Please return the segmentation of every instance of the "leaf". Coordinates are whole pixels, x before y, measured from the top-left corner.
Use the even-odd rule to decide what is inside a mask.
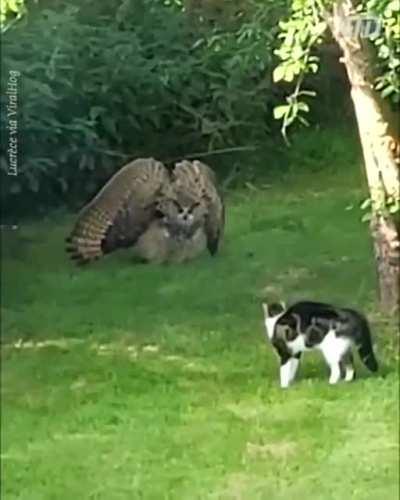
[[[290,108],[290,105],[281,105],[274,108],[273,113],[274,119],[278,120],[283,118],[286,115]]]
[[[303,54],[304,56],[304,51],[302,47],[298,45],[294,47],[291,54],[292,59],[295,60],[302,58]]]
[[[318,94],[314,91],[306,90],[302,90],[298,93],[299,97],[300,95],[314,97]]]
[[[298,105],[298,110],[305,112],[309,112],[309,107],[307,103],[300,101],[296,104]]]
[[[313,28],[313,32],[314,36],[322,36],[326,30],[327,28],[327,23],[324,21],[317,23]]]
[[[285,66],[281,65],[280,65],[276,67],[273,72],[273,80],[274,82],[278,82],[285,79],[285,75],[286,71]]]
[[[391,85],[389,85],[381,91],[381,95],[384,99],[385,98],[389,96],[395,92],[396,92],[396,88]]]
[[[23,0],[8,0],[7,2],[6,9],[7,7],[10,11],[14,13],[18,13],[23,7]]]
[[[371,207],[372,203],[372,202],[371,198],[367,198],[361,203],[360,208],[361,210],[365,210],[370,207]]]
[[[68,191],[68,184],[66,180],[62,178],[59,178],[58,181],[59,184],[61,189],[64,193]]]
[[[400,10],[400,4],[399,0],[392,0],[387,6],[384,13],[385,13],[385,16],[390,17],[396,12],[399,12]]]
[[[371,213],[367,213],[363,215],[361,219],[361,222],[367,222],[371,221],[372,217],[372,214]]]
[[[102,118],[102,124],[104,128],[112,137],[117,138],[118,136],[116,125],[116,124],[112,117],[111,117],[107,115],[103,115]]]
[[[291,82],[293,81],[296,74],[296,70],[299,66],[296,62],[290,66],[286,67],[285,76],[284,80],[287,82]]]
[[[310,124],[303,116],[299,115],[298,114],[297,118],[303,125],[308,127]]]
[[[89,113],[90,119],[91,121],[95,121],[102,113],[106,111],[106,108],[99,106],[92,106]]]
[[[250,182],[245,182],[245,186],[250,190],[256,192],[258,192],[259,191],[257,187],[253,184]]]

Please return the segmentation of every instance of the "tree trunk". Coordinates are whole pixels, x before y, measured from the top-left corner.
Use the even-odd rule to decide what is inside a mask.
[[[394,312],[399,310],[400,267],[400,234],[399,213],[391,214],[388,209],[400,203],[400,175],[398,121],[398,114],[392,112],[389,106],[373,88],[374,77],[373,73],[374,59],[367,39],[343,29],[349,22],[349,17],[355,14],[355,0],[337,0],[333,13],[327,18],[333,35],[343,52],[342,62],[345,66],[351,86],[351,94],[359,130],[372,206],[371,232],[373,240],[377,267],[381,307],[386,312]]]

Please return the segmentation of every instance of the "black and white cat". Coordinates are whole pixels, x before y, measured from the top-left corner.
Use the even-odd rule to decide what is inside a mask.
[[[378,365],[373,350],[370,331],[367,319],[360,313],[352,309],[336,307],[328,304],[308,301],[302,301],[287,307],[283,304],[263,304],[266,332],[268,338],[277,352],[280,359],[280,383],[282,388],[287,388],[294,379],[298,368],[302,352],[313,349],[320,350],[330,368],[329,384],[336,384],[341,378],[343,373],[345,381],[354,380],[355,374],[352,352],[352,346],[356,345],[361,359],[368,369],[373,372],[377,371]]]

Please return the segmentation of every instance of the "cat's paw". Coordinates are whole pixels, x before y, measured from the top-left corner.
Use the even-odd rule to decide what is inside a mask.
[[[331,369],[330,373],[329,384],[333,385],[337,384],[340,380],[341,378],[341,374],[340,365],[338,364],[331,364]]]
[[[345,376],[344,379],[346,382],[350,382],[354,380],[355,378],[355,372],[354,368],[346,368]]]

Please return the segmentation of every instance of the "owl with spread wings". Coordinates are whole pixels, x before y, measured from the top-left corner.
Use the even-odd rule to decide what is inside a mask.
[[[162,163],[152,158],[137,159],[122,167],[81,211],[71,232],[67,239],[67,251],[77,264],[87,264],[121,248],[131,248],[138,257],[149,262],[182,262],[193,259],[207,249],[211,255],[215,255],[219,248],[224,228],[224,203],[217,186],[216,177],[211,168],[199,161],[183,161],[178,163],[171,169],[166,168]]]

